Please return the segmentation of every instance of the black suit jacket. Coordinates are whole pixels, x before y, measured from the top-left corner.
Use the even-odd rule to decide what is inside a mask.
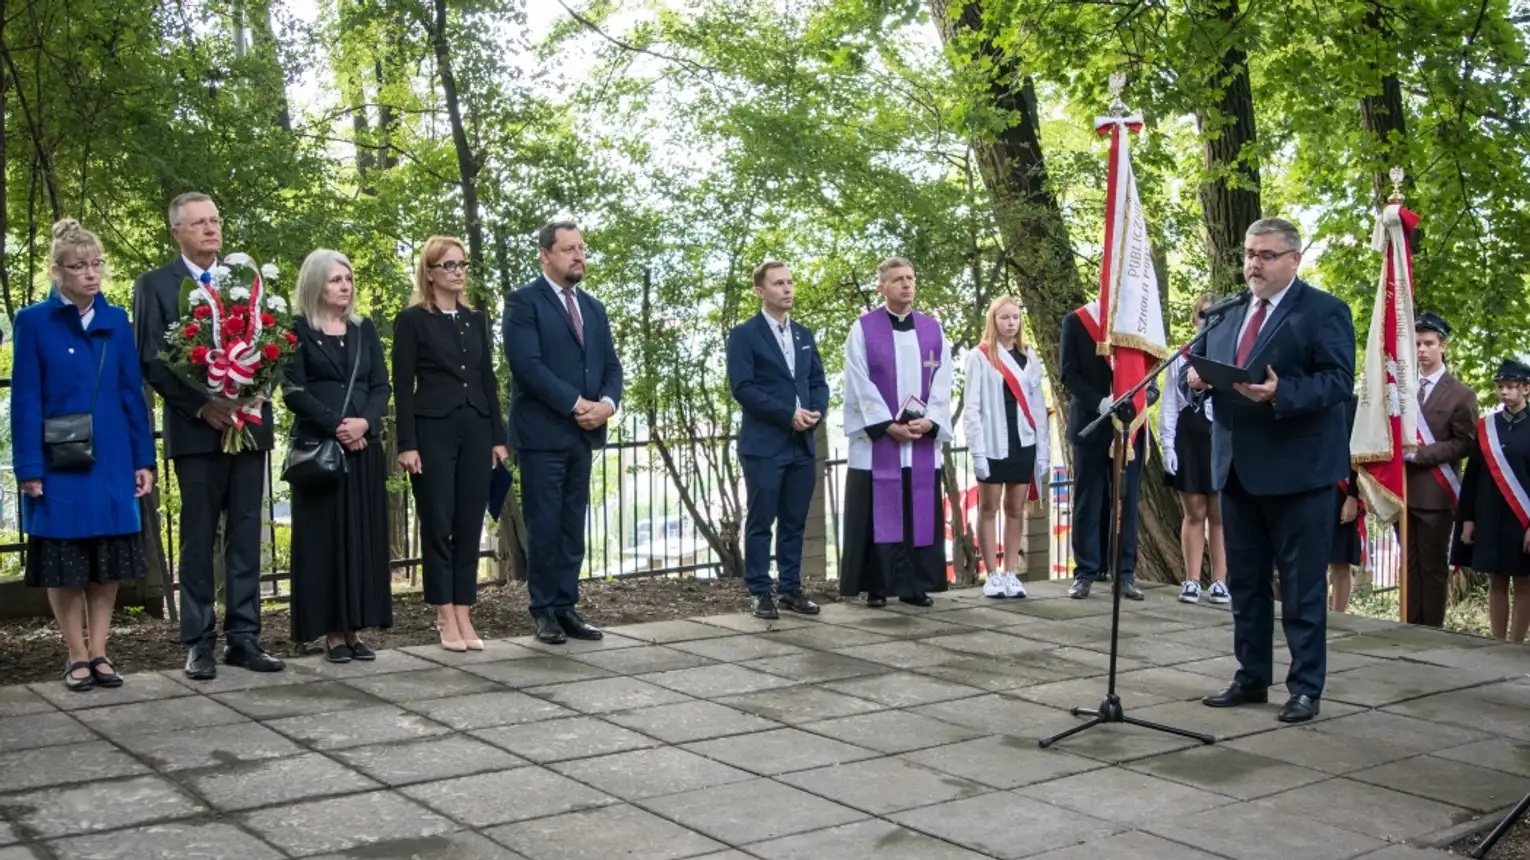
[[[1098,428],[1086,438],[1081,439],[1079,434],[1099,416],[1099,404],[1103,398],[1113,399],[1113,372],[1108,358],[1097,353],[1096,344],[1075,309],[1064,316],[1060,332],[1059,365],[1062,382],[1070,400],[1066,433],[1068,442],[1084,451],[1108,453],[1113,437],[1111,427],[1107,424]],[[1147,387],[1147,405],[1152,406],[1159,397],[1159,385],[1154,381]],[[1147,432],[1139,434],[1136,447],[1141,451],[1145,450]]]
[[[503,331],[505,351],[511,367],[510,445],[519,450],[561,451],[572,448],[581,438],[593,449],[605,446],[608,424],[587,432],[579,427],[572,414],[579,396],[595,402],[608,397],[619,409],[623,385],[623,373],[603,304],[584,290],[575,291],[583,327],[583,342],[576,337],[569,314],[544,275],[516,290],[508,298]]]
[[[458,322],[448,315],[418,304],[401,312],[395,321],[392,351],[398,446],[399,451],[418,450],[416,417],[444,418],[464,404],[490,420],[493,445],[506,443],[486,313],[479,310],[466,311],[466,328],[459,334]]]
[[[179,305],[182,280],[191,276],[183,259],[178,255],[171,263],[142,275],[135,281],[133,297],[133,325],[143,377],[163,401],[162,427],[166,457],[172,459],[180,456],[217,453],[222,451],[222,435],[196,415],[211,399],[206,390],[174,372],[158,355],[166,348],[166,328],[181,316]],[[273,421],[270,403],[262,405],[262,424],[251,427],[258,450],[268,451],[273,445]]]
[[[1256,496],[1292,494],[1332,486],[1349,475],[1349,404],[1354,396],[1355,334],[1349,307],[1342,301],[1297,279],[1263,324],[1247,363],[1251,367],[1271,366],[1278,379],[1274,401],[1256,404],[1233,391],[1214,390],[1212,460],[1214,489],[1221,491],[1234,467],[1243,489]],[[1240,330],[1247,315],[1255,311],[1252,301],[1214,328],[1195,351],[1221,363],[1235,364]]]
[[[294,332],[299,338],[298,348],[283,371],[283,401],[296,417],[292,432],[295,439],[333,438],[343,418],[364,418],[368,423],[368,439],[377,439],[380,434],[390,392],[387,369],[379,335],[370,320],[347,324],[343,354],[321,343],[322,333],[309,326],[305,318],[297,317],[294,321]],[[346,391],[355,364],[355,380],[347,406]]]

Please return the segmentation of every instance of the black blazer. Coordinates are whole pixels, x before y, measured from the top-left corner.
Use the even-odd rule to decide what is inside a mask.
[[[510,446],[518,450],[562,451],[572,448],[580,440],[597,450],[606,444],[608,424],[587,432],[579,427],[572,413],[579,397],[596,402],[608,397],[619,409],[623,390],[623,372],[604,305],[587,291],[575,291],[583,327],[583,342],[576,337],[571,317],[544,275],[508,295],[503,331],[504,348],[511,370]]]
[[[179,305],[182,280],[191,276],[183,258],[178,255],[171,263],[142,275],[135,281],[133,296],[133,326],[143,377],[164,402],[162,425],[166,458],[215,453],[222,451],[222,435],[197,416],[197,412],[211,400],[204,387],[196,386],[170,369],[158,356],[166,347],[165,333],[169,325],[181,316]],[[273,423],[271,406],[268,401],[262,407],[262,424],[247,427],[252,431],[258,450],[271,450],[273,442]]]
[[[344,353],[321,344],[322,332],[311,327],[302,316],[293,319],[294,333],[299,337],[298,348],[283,371],[283,401],[296,417],[292,432],[295,439],[314,440],[333,437],[343,418],[363,418],[369,423],[367,438],[377,440],[381,431],[390,391],[387,369],[379,335],[370,320],[347,324]],[[355,380],[344,415],[339,411],[345,401],[353,364],[357,362]]]
[[[1214,489],[1221,491],[1234,467],[1243,489],[1255,496],[1284,495],[1330,487],[1350,474],[1348,408],[1354,394],[1356,343],[1350,308],[1342,301],[1297,279],[1264,323],[1254,343],[1248,366],[1269,365],[1279,378],[1274,401],[1256,404],[1233,391],[1213,390],[1212,468]],[[1234,364],[1243,320],[1254,310],[1252,301],[1214,328],[1195,351],[1221,363]]]
[[[466,404],[490,421],[493,445],[505,444],[505,434],[486,313],[476,310],[458,312],[467,314],[465,331],[459,335],[458,323],[451,316],[419,305],[403,310],[395,320],[392,350],[393,380],[399,452],[418,450],[416,418],[443,418]]]
[[[1103,398],[1113,398],[1113,373],[1109,360],[1096,352],[1096,343],[1075,310],[1064,316],[1061,327],[1059,349],[1060,357],[1059,366],[1062,382],[1070,400],[1066,434],[1068,442],[1086,451],[1108,452],[1113,438],[1112,430],[1108,423],[1099,427],[1088,437],[1081,440],[1078,435],[1099,416],[1099,404]],[[1147,387],[1147,406],[1155,404],[1159,396],[1159,385],[1154,381]],[[1139,451],[1145,451],[1147,433],[1140,433],[1136,443]]]

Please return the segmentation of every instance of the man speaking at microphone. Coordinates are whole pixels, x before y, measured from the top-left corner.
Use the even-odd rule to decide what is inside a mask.
[[[1273,679],[1274,598],[1271,577],[1278,569],[1282,605],[1282,623],[1292,658],[1286,681],[1289,698],[1278,717],[1283,722],[1305,722],[1318,715],[1326,674],[1326,575],[1333,524],[1333,487],[1350,472],[1346,403],[1354,391],[1355,333],[1348,305],[1295,277],[1301,262],[1301,237],[1293,224],[1271,217],[1257,221],[1246,231],[1244,273],[1251,299],[1214,329],[1194,353],[1219,363],[1252,369],[1263,381],[1213,388],[1212,472],[1214,489],[1220,492],[1234,621],[1234,648],[1240,668],[1226,689],[1203,700],[1207,706],[1226,707],[1266,702]],[[1193,368],[1188,375],[1191,386],[1204,390],[1210,387]]]

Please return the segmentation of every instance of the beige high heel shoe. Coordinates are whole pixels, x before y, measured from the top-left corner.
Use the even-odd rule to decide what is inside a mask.
[[[440,636],[440,646],[445,650],[449,652],[461,653],[467,651],[469,647],[467,643],[460,639],[448,639],[444,631],[438,622],[435,626]]]
[[[475,638],[476,639],[466,640],[464,642],[467,651],[483,651],[485,647],[483,640]]]

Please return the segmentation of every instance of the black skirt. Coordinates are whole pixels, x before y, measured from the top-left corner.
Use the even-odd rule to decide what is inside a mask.
[[[386,628],[392,625],[391,574],[389,564],[386,474],[383,448],[374,438],[362,452],[347,452],[348,472],[332,485],[293,485],[291,489],[291,640],[306,644],[329,633]]]
[[[1349,496],[1337,487],[1334,491],[1337,498],[1334,519],[1334,528],[1330,544],[1329,565],[1344,565],[1357,566],[1362,563],[1362,545],[1360,533],[1360,519],[1358,515],[1355,520],[1345,524],[1341,520],[1344,505]]]
[[[1003,386],[1009,455],[1002,459],[990,459],[988,463],[989,475],[987,479],[978,479],[980,483],[997,485],[1030,484],[1034,479],[1036,452],[1036,445],[1022,446],[1019,434],[1019,422],[1024,419],[1019,410],[1018,401],[1007,384]],[[1027,365],[1028,358],[1017,350],[1012,350],[1011,354],[1023,371]]]
[[[79,589],[90,585],[141,579],[146,576],[147,566],[140,533],[75,539],[58,539],[30,536],[27,542],[25,572],[25,584],[30,587]]]
[[[1177,423],[1174,446],[1177,459],[1177,469],[1174,475],[1165,475],[1165,483],[1180,493],[1207,495],[1215,494],[1211,463],[1211,423],[1202,411],[1188,405],[1181,410]]]
[[[879,594],[886,597],[912,597],[946,590],[948,583],[946,572],[946,547],[942,473],[938,468],[935,476],[934,511],[935,539],[930,546],[913,546],[913,531],[910,469],[903,469],[904,516],[904,541],[897,543],[875,543],[872,471],[862,469],[846,469],[842,556],[840,573],[840,595],[853,597],[863,592]]]

